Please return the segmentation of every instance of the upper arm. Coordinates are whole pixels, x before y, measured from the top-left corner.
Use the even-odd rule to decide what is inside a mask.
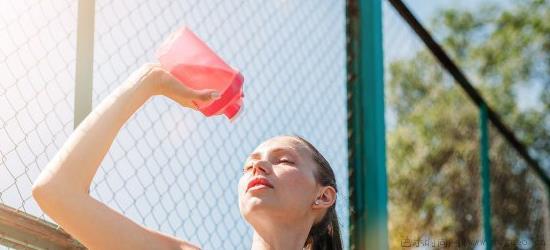
[[[189,243],[142,226],[136,223],[115,210],[96,200],[87,194],[60,189],[54,190],[49,190],[33,188],[33,195],[41,208],[47,214],[72,236],[78,240],[89,249],[197,249],[199,248]]]

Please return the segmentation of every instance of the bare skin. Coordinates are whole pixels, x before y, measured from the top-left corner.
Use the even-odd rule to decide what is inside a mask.
[[[165,95],[185,107],[192,107],[190,100],[199,99],[204,101],[211,100],[212,90],[196,91],[184,87],[167,73],[155,65],[145,65],[134,73],[94,109],[69,137],[67,141],[34,182],[32,190],[33,196],[42,209],[46,213],[70,234],[90,249],[200,249],[190,243],[150,229],[137,224],[111,208],[91,197],[88,193],[92,180],[100,164],[120,129],[129,118],[151,97],[157,95]]]
[[[117,211],[90,196],[88,191],[94,176],[120,129],[135,112],[153,96],[165,96],[185,107],[195,109],[191,100],[213,101],[220,95],[212,90],[197,91],[186,87],[157,65],[147,64],[136,71],[122,84],[96,107],[76,129],[34,182],[32,189],[33,196],[43,211],[55,221],[66,231],[90,249],[200,249],[197,245],[151,229],[136,223]],[[289,137],[278,137],[261,144],[247,161],[239,186],[239,206],[244,217],[254,228],[252,249],[302,249],[312,223],[320,219],[326,210],[335,202],[336,194],[332,187],[320,187],[313,178],[313,163],[305,149]],[[247,192],[246,187],[250,179],[260,175],[269,179],[274,185],[273,189]],[[292,164],[279,162],[278,156],[294,155]],[[274,148],[287,147],[286,153],[275,152]]]
[[[254,229],[252,249],[302,249],[313,223],[319,221],[326,211],[336,201],[336,193],[333,187],[328,186],[323,187],[318,184],[315,178],[316,165],[308,148],[295,138],[286,136],[278,136],[261,143],[248,158],[243,169],[243,175],[239,182],[239,205],[241,214]],[[247,184],[255,177],[267,178],[274,188],[264,188],[253,190],[247,190]]]

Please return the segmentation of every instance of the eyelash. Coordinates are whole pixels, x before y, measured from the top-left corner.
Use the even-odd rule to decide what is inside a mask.
[[[278,162],[282,163],[293,164],[295,163],[291,161],[286,159],[281,160]],[[248,170],[252,168],[252,165],[249,165],[244,168],[243,169],[243,173],[247,172]]]

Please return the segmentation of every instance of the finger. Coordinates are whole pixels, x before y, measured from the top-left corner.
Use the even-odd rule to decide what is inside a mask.
[[[179,84],[173,84],[174,88],[173,90],[175,94],[181,98],[183,98],[191,100],[197,100],[206,102],[215,100],[221,97],[217,90],[209,89],[198,90],[190,88],[181,84],[182,83],[177,83]]]
[[[184,98],[187,98],[192,100],[209,101],[219,98],[219,92],[213,89],[209,89],[197,90],[184,85],[180,82],[175,77],[171,76],[168,76],[171,78],[168,80],[173,82],[169,85],[174,87],[173,91],[178,95]]]
[[[206,101],[204,102],[216,100],[220,98],[220,95],[218,91],[216,90],[209,89],[206,89],[202,90],[193,90],[194,93],[192,94],[194,95],[193,99],[195,100]]]
[[[176,101],[182,105],[188,107],[192,107],[196,108],[192,101],[197,101],[208,102],[216,100],[220,98],[220,94],[217,90],[211,89],[207,89],[199,90],[193,89],[183,84],[176,78],[170,74],[165,74],[164,77],[165,77],[164,81],[166,82],[165,87],[165,95]]]
[[[198,108],[193,101],[198,100],[204,102],[210,102],[215,100],[219,98],[219,93],[215,90],[208,89],[202,90],[196,90],[183,86],[171,85],[175,88],[168,97],[169,97],[183,106],[191,108],[196,109]]]

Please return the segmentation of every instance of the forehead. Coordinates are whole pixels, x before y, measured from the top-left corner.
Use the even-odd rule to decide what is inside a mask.
[[[308,154],[308,149],[302,142],[297,139],[293,137],[285,136],[278,136],[280,137],[275,137],[267,140],[257,146],[253,153],[266,153],[278,149],[282,149],[295,152],[302,156]]]

